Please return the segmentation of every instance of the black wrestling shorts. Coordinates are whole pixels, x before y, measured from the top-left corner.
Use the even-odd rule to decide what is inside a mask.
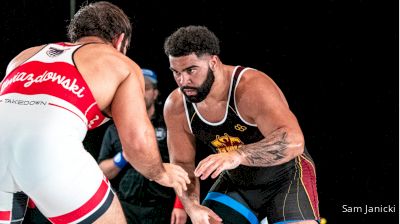
[[[236,184],[234,180],[226,173],[222,174],[210,190],[206,198],[204,199],[203,204],[211,209],[219,215],[223,220],[223,224],[258,224],[262,220],[266,218],[269,224],[282,224],[295,221],[308,220],[315,220],[319,223],[318,199],[316,185],[316,178],[314,164],[304,154],[289,162],[293,164],[284,170],[271,179],[265,180],[265,184],[251,185]]]

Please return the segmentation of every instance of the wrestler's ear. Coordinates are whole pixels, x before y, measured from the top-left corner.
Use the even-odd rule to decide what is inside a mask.
[[[124,54],[126,54],[126,48],[124,46],[126,45],[124,44],[123,43],[125,35],[125,33],[123,33],[117,36],[117,37],[113,39],[113,47],[117,49],[119,51]]]
[[[212,71],[215,71],[215,67],[218,61],[218,56],[216,55],[212,55],[210,60],[209,61],[209,66]]]

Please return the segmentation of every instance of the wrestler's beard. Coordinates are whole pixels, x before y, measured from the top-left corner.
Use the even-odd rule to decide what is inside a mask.
[[[192,103],[198,103],[202,101],[206,98],[210,91],[215,78],[213,72],[209,67],[208,69],[207,76],[205,81],[198,87],[190,87],[184,86],[180,88],[182,92],[185,96],[186,100]],[[191,89],[196,90],[197,93],[198,94],[189,96],[183,91],[185,89]]]

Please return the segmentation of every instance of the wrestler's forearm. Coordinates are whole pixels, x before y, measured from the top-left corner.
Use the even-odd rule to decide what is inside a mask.
[[[154,137],[154,132],[145,133],[147,134],[139,137],[134,141],[128,142],[123,146],[124,156],[134,168],[144,176],[149,179],[154,180],[158,180],[165,171],[161,157],[158,148],[157,143]]]
[[[301,133],[291,133],[285,128],[279,128],[274,131],[269,135],[263,139],[258,142],[250,144],[244,145],[237,150],[242,158],[241,165],[254,166],[259,166],[263,167],[279,165],[291,160],[302,153],[304,148],[304,142],[303,137]]]
[[[163,164],[163,163],[159,154],[160,153],[155,153],[145,152],[147,153],[142,152],[144,153],[139,153],[135,156],[130,157],[128,161],[135,169],[148,179],[156,181],[161,178],[165,171]]]
[[[187,185],[188,188],[186,192],[183,192],[182,197],[181,195],[180,199],[187,213],[190,214],[194,205],[199,205],[200,203],[200,187],[199,178],[195,177],[196,176],[192,176],[190,177],[191,183]]]

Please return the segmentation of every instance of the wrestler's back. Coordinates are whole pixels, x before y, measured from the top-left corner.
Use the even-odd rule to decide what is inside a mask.
[[[42,167],[50,170],[42,170],[36,173],[46,176],[52,168],[58,166],[61,160],[72,161],[77,161],[83,152],[82,142],[88,129],[92,129],[104,123],[107,119],[103,114],[87,83],[74,62],[74,53],[82,46],[59,43],[57,44],[49,44],[32,51],[28,51],[22,58],[26,60],[15,68],[7,71],[6,78],[1,82],[0,97],[0,122],[2,127],[0,131],[0,142],[2,146],[0,150],[0,179],[4,180],[0,190],[7,190],[12,191],[18,188],[13,176],[25,176],[21,180],[29,182],[30,178],[24,178],[30,174],[32,178],[40,179],[40,176],[31,175],[33,171],[37,171]],[[38,166],[44,163],[48,164],[45,166]]]

